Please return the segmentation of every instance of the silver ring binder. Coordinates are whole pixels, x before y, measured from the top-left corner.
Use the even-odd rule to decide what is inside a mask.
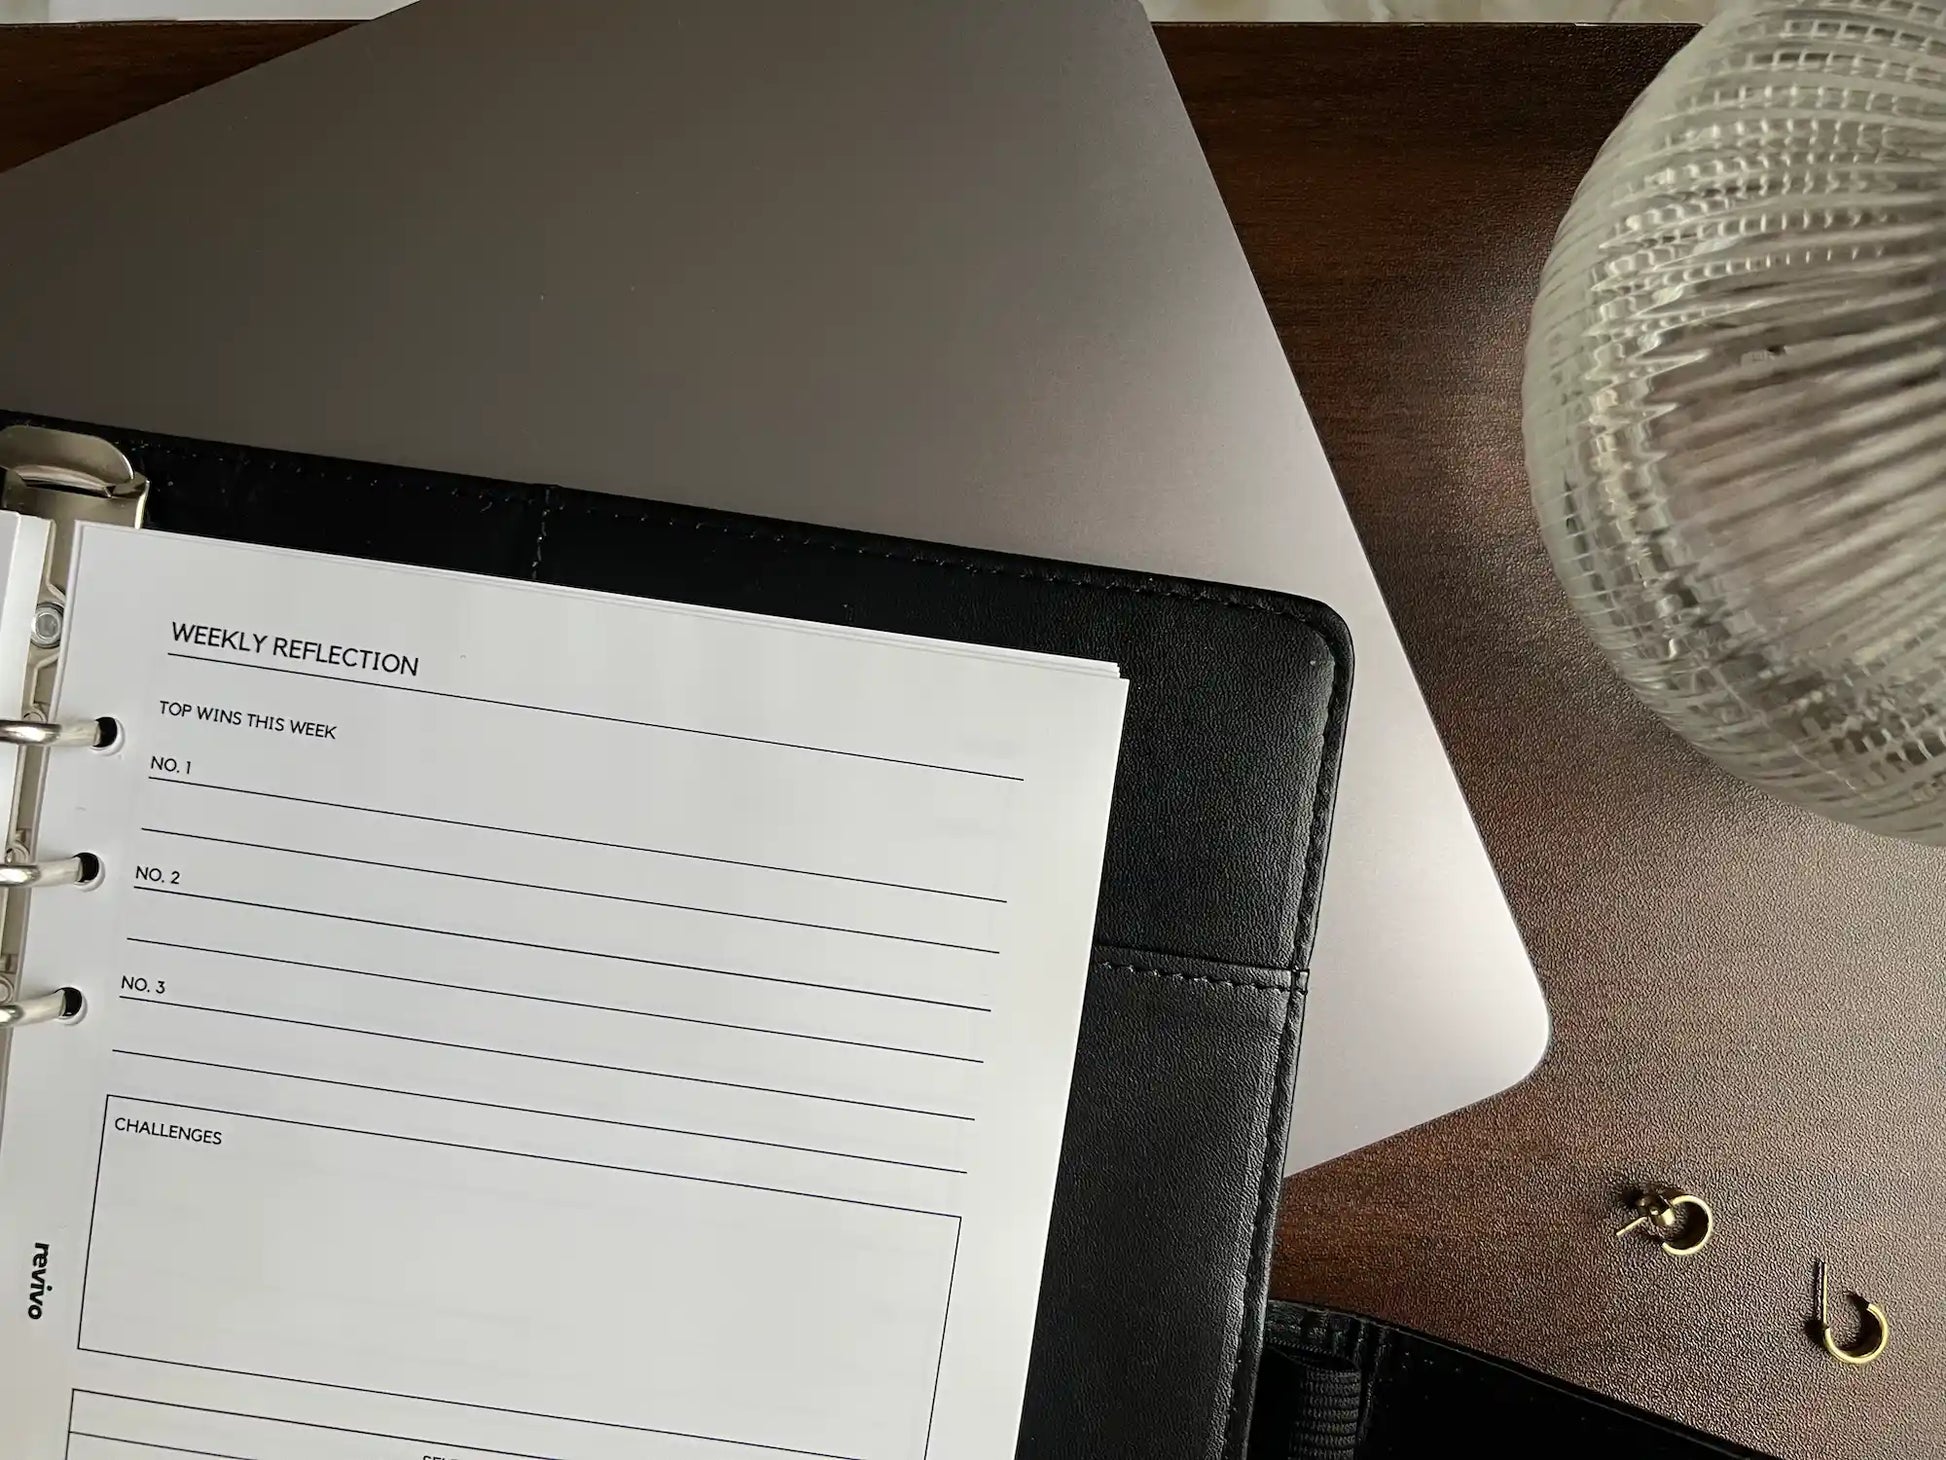
[[[0,864],[0,890],[71,885],[90,881],[99,874],[99,860],[84,854],[46,862]]]
[[[145,508],[148,482],[115,447],[94,437],[18,424],[0,431],[0,507],[47,520],[51,524],[42,564],[20,705],[31,718],[0,718],[0,743],[31,752],[72,745],[107,750],[123,740],[124,723],[107,717],[64,723],[51,720],[53,686],[67,601],[66,589],[78,525],[96,521],[139,528]],[[45,754],[21,754],[12,781],[5,851],[15,860],[0,862],[0,995],[8,992],[20,976],[30,892],[42,888],[91,884],[101,873],[101,860],[91,853],[33,861],[41,787],[48,763]],[[87,1010],[82,990],[71,986],[0,1002],[0,1034],[17,1026],[78,1020]],[[5,1041],[0,1038],[0,1076],[5,1070]],[[11,686],[0,697],[13,702]]]
[[[112,739],[111,721],[101,719],[64,723],[14,719],[0,719],[0,743],[32,748],[79,745],[93,747],[101,746]]]
[[[50,992],[0,1004],[0,1029],[73,1019],[80,1015],[84,1007],[83,997],[79,989],[61,988]]]

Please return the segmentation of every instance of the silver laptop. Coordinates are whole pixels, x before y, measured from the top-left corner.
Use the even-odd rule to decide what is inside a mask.
[[[1549,1026],[1532,970],[1154,39],[1137,0],[747,0],[729,7],[660,0],[426,0],[0,176],[7,267],[0,269],[0,405],[158,431],[656,497],[890,533],[1265,586],[1324,599],[1350,622],[1358,660],[1350,737],[1312,980],[1289,1162],[1297,1170],[1470,1103],[1520,1080],[1542,1056]]]

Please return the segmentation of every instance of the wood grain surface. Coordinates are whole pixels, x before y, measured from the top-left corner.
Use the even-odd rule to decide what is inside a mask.
[[[1765,799],[1712,768],[1661,729],[1610,676],[1570,615],[1536,536],[1522,468],[1519,388],[1528,306],[1556,222],[1601,139],[1689,32],[1674,27],[1163,26],[1163,45],[1550,994],[1556,1042],[1540,1074],[1511,1095],[1290,1180],[1280,1223],[1275,1290],[1380,1316],[1519,1361],[1786,1457],[1859,1457],[1946,1451],[1946,883],[1941,856],[1833,826]],[[263,24],[0,29],[0,166],[14,163],[336,28]],[[1840,1370],[1805,1336],[1812,1256],[1889,1309],[1895,1342],[1882,1363]],[[1631,1185],[1674,1181],[1714,1202],[1720,1230],[1707,1252],[1684,1262],[1610,1235]]]
[[[1522,347],[1539,268],[1579,175],[1629,103],[1689,32],[1656,28],[1269,28],[1168,31],[1163,44],[1547,989],[1556,1029],[1550,1057],[1530,1083],[1495,1101],[1288,1181],[1280,1219],[1276,1290],[1375,1314],[1518,1360],[1782,1456],[1934,1455],[1946,1449],[1946,1037],[1946,859],[1818,820],[1747,789],[1690,752],[1619,687],[1571,616],[1536,536],[1519,430]],[[1894,1348],[1872,1369],[1843,1370],[1806,1339],[1812,1256],[1890,1311]],[[1709,1250],[1684,1262],[1611,1236],[1623,1187],[1666,1179],[1713,1202],[1721,1227]]]

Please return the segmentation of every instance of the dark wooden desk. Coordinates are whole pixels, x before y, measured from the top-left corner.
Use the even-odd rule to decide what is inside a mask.
[[[1556,1017],[1555,1049],[1539,1076],[1510,1096],[1290,1181],[1280,1226],[1277,1292],[1373,1313],[1528,1364],[1792,1458],[1934,1453],[1946,1442],[1946,884],[1940,857],[1824,824],[1745,790],[1674,742],[1606,673],[1555,588],[1527,508],[1519,430],[1520,363],[1529,302],[1556,220],[1598,143],[1687,32],[1672,27],[1164,27],[1163,44],[1544,978]],[[7,165],[330,31],[318,25],[0,29],[0,165]],[[1812,1255],[1891,1311],[1894,1347],[1873,1369],[1842,1371],[1805,1340]],[[1687,1263],[1609,1236],[1623,1187],[1672,1179],[1716,1203],[1720,1235]]]

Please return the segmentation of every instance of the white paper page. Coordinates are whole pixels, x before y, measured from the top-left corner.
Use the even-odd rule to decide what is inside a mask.
[[[0,511],[0,715],[13,718],[23,712],[30,644],[50,529],[47,520],[10,511]],[[0,796],[10,795],[19,764],[16,747],[0,744]]]
[[[1001,1460],[1012,1455],[1090,942],[1125,688],[1110,667],[153,534],[87,528],[79,549],[62,671],[62,713],[122,719],[120,749],[55,755],[41,818],[41,854],[98,853],[101,885],[37,893],[28,935],[28,985],[82,987],[86,1017],[18,1035],[0,1135],[0,1249],[18,1269],[0,1320],[0,1422],[9,1456],[141,1460],[185,1454],[271,1460],[828,1456],[860,1460]]]

